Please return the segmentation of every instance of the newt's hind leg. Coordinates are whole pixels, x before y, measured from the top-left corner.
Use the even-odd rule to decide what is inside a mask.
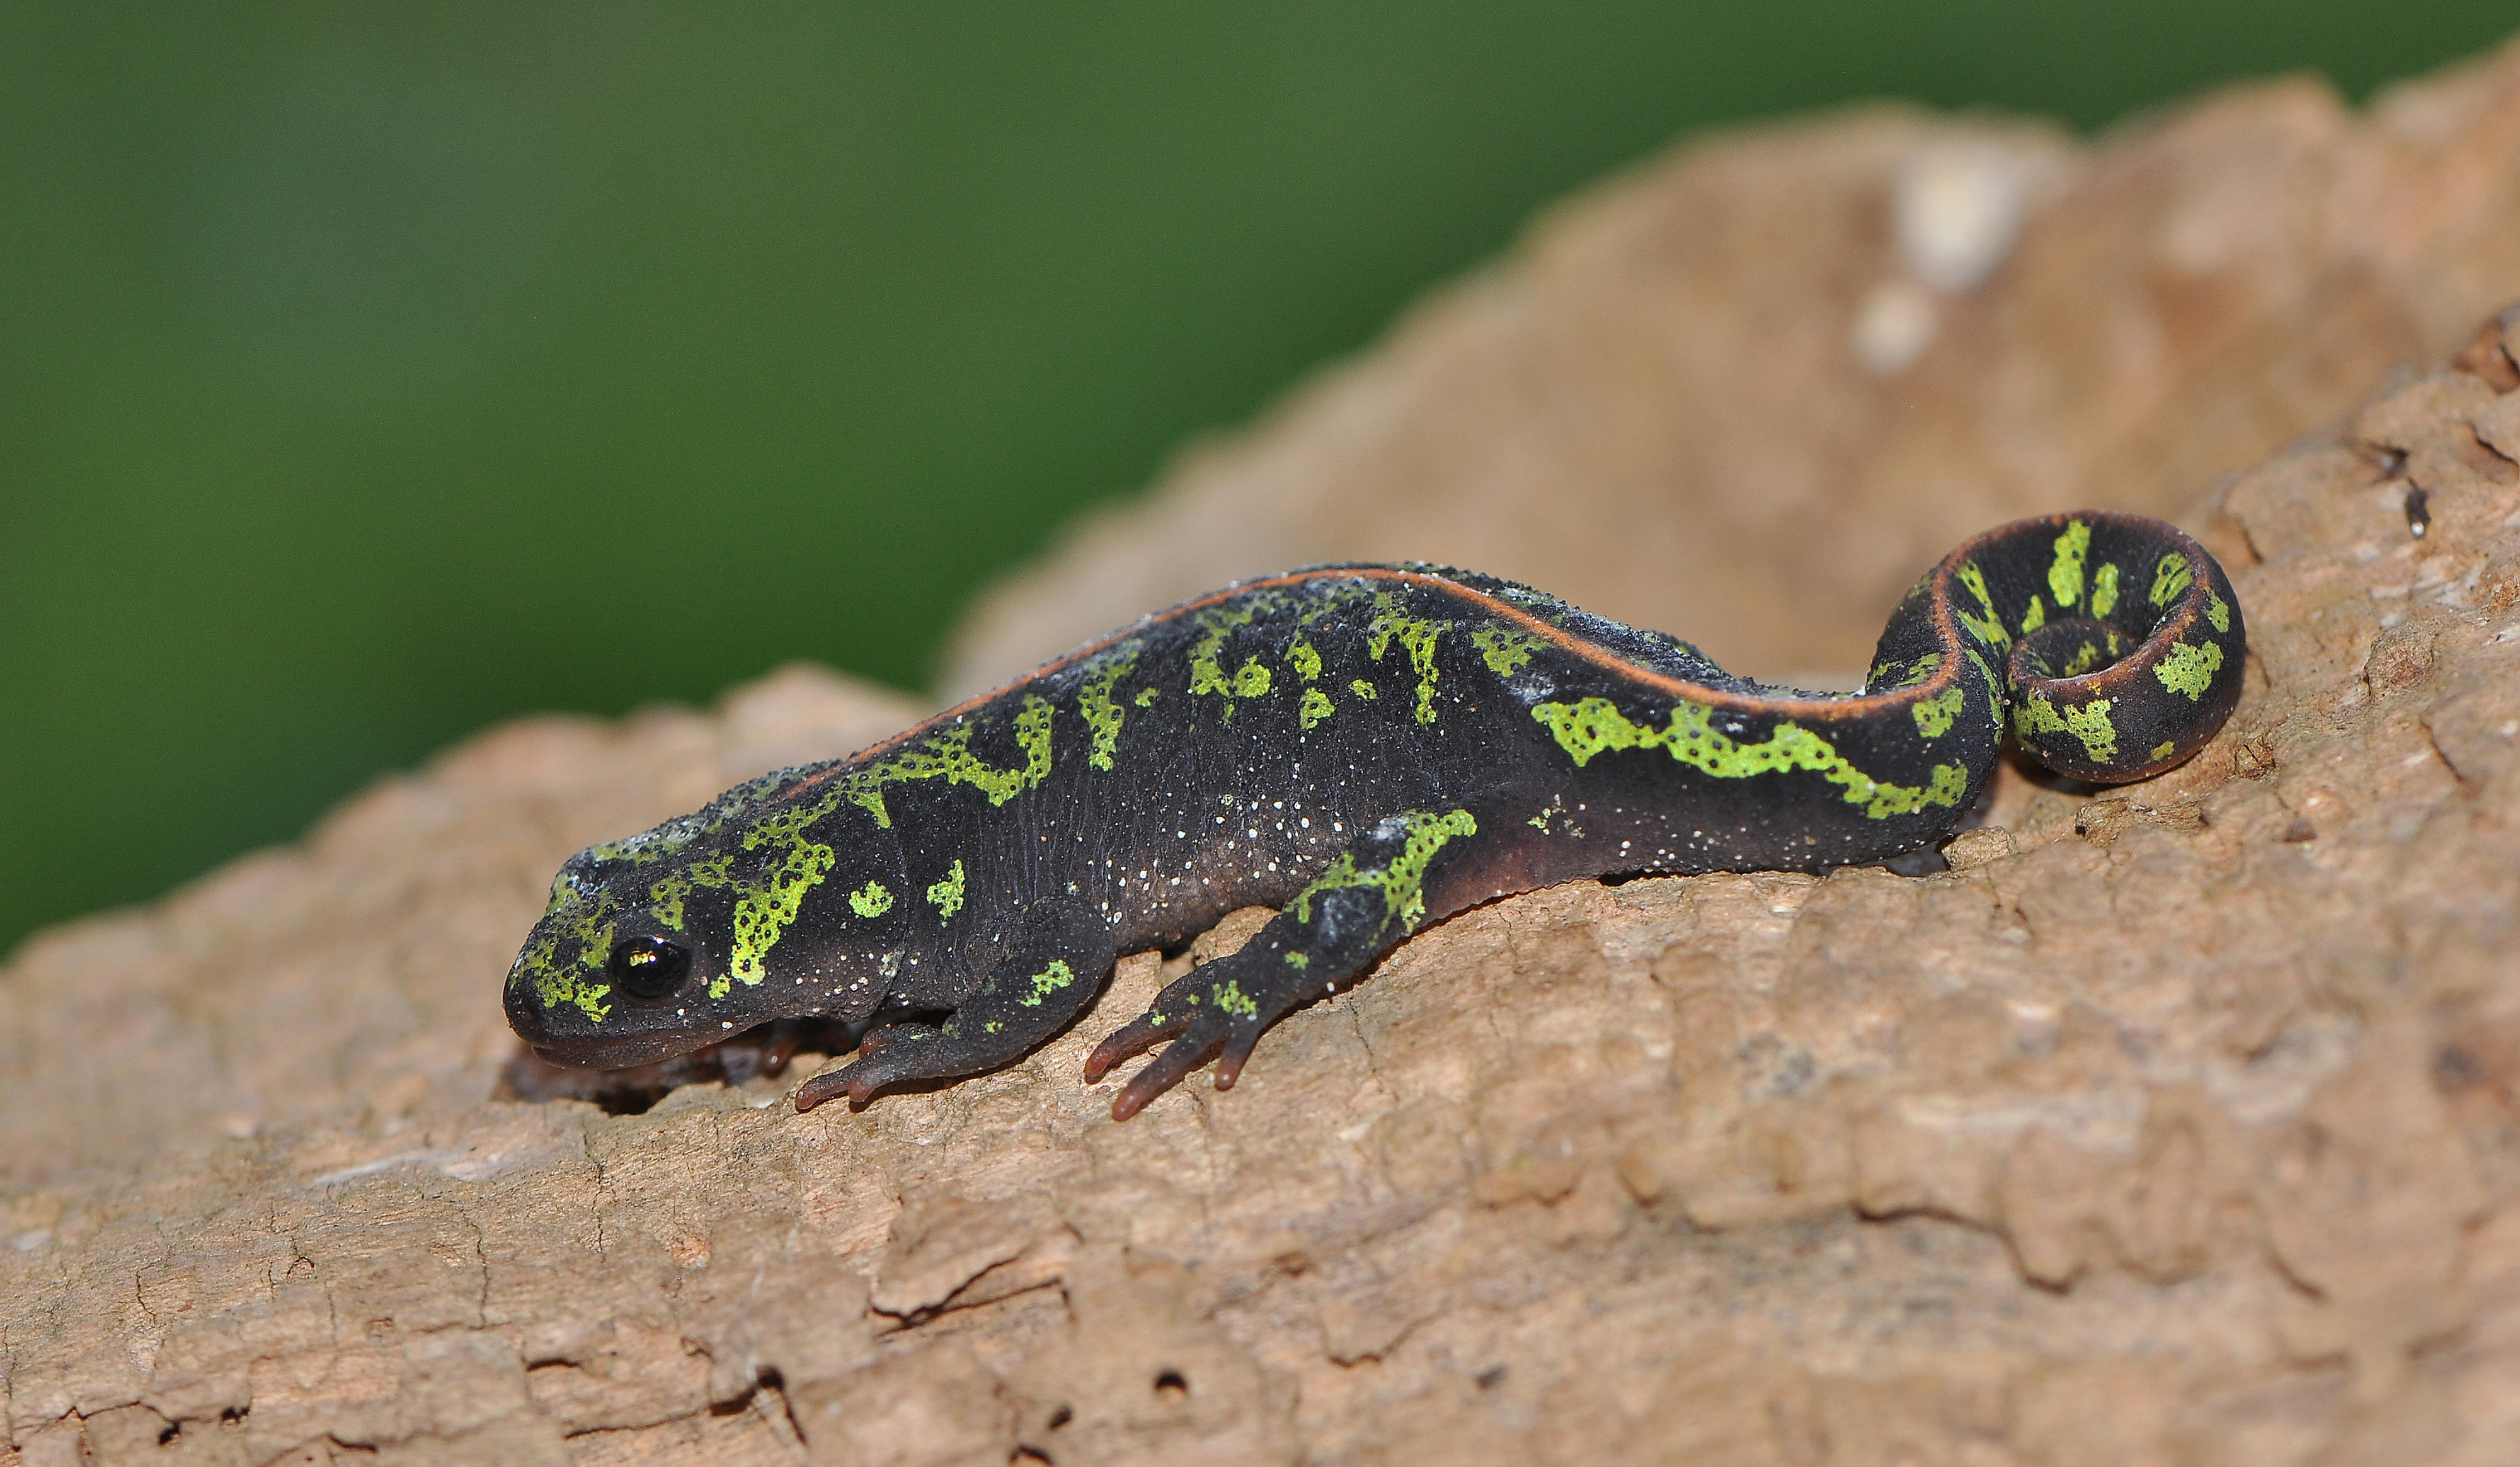
[[[1172,1043],[1114,1096],[1112,1115],[1125,1121],[1208,1059],[1220,1056],[1215,1088],[1231,1089],[1264,1030],[1291,1009],[1331,993],[1425,921],[1424,891],[1429,871],[1456,861],[1480,828],[1470,810],[1450,810],[1400,814],[1377,823],[1238,952],[1207,963],[1161,991],[1146,1013],[1106,1038],[1087,1058],[1086,1079],[1099,1080],[1115,1065],[1168,1040]]]
[[[814,1077],[795,1092],[795,1106],[800,1113],[841,1093],[862,1106],[882,1089],[906,1083],[975,1074],[1003,1068],[1045,1042],[1093,1001],[1117,957],[1109,926],[1092,909],[1074,898],[1056,898],[1027,908],[1008,936],[1006,950],[979,989],[941,1025],[888,1024],[870,1031],[860,1043],[860,1058],[841,1069]]]

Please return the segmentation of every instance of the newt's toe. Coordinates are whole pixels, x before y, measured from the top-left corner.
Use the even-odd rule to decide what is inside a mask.
[[[1158,1010],[1150,1010],[1104,1038],[1088,1056],[1084,1065],[1084,1077],[1089,1083],[1098,1082],[1115,1066],[1185,1031],[1190,1025],[1186,1016],[1167,1017]]]
[[[911,1077],[900,1064],[888,1065],[863,1055],[859,1059],[841,1068],[813,1077],[797,1089],[794,1095],[795,1108],[800,1113],[844,1094],[857,1106],[863,1107],[885,1086]]]
[[[799,1087],[793,1095],[794,1108],[800,1114],[809,1111],[819,1105],[847,1091],[846,1069],[825,1073],[812,1078]]]
[[[1128,1120],[1217,1053],[1226,1042],[1226,1036],[1199,1031],[1175,1040],[1148,1065],[1134,1076],[1114,1098],[1112,1112],[1115,1121]],[[1184,1023],[1178,1029],[1194,1029],[1194,1025]]]

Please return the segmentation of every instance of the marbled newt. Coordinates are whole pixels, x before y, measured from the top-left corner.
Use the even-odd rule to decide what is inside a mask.
[[[766,775],[651,831],[584,851],[566,863],[505,988],[511,1024],[547,1060],[616,1068],[677,1055],[772,1020],[818,1017],[868,1028],[854,1062],[804,1084],[795,1105],[1004,1068],[1090,1006],[1120,953],[1176,948],[1234,909],[1257,904],[1281,910],[1244,947],[1179,979],[1091,1053],[1086,1079],[1169,1040],[1113,1099],[1123,1120],[1213,1056],[1223,1090],[1279,1017],[1356,979],[1378,956],[1432,920],[1508,894],[1583,877],[1870,864],[1937,842],[1972,807],[2007,733],[2033,758],[2070,777],[2106,783],[2145,778],[2184,760],[2216,733],[2239,697],[2245,636],[2236,598],[2217,562],[2173,525],[2092,511],[2019,521],[1973,538],[1917,582],[1887,622],[1865,691],[1829,697],[1730,676],[1689,645],[1485,575],[1416,564],[1336,564],[1242,583],[1160,612],[853,757]]]

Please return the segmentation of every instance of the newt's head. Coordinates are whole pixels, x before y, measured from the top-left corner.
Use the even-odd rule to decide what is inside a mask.
[[[849,978],[826,972],[804,956],[815,944],[780,941],[840,897],[817,893],[839,866],[831,831],[817,829],[838,803],[798,771],[770,776],[729,792],[704,809],[633,837],[589,848],[566,861],[553,882],[549,906],[513,964],[504,993],[511,1027],[544,1059],[562,1064],[618,1068],[651,1063],[712,1044],[773,1019],[819,1013],[853,1018],[874,1007],[882,993],[871,972]],[[863,941],[879,937],[889,894],[871,876],[859,891],[843,893]],[[881,854],[854,841],[861,859]]]

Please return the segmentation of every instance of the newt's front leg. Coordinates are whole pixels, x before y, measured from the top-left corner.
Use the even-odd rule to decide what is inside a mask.
[[[1096,1082],[1115,1065],[1169,1039],[1172,1043],[1114,1096],[1113,1118],[1125,1121],[1208,1059],[1220,1055],[1215,1088],[1231,1089],[1264,1030],[1291,1009],[1333,992],[1425,921],[1424,891],[1429,872],[1457,862],[1478,843],[1479,822],[1468,809],[1407,812],[1379,822],[1235,954],[1208,962],[1161,991],[1147,1012],[1104,1040],[1086,1060],[1086,1079]]]
[[[1006,1066],[1045,1042],[1091,1003],[1114,965],[1116,954],[1110,929],[1098,912],[1076,898],[1057,898],[1033,904],[1012,925],[1004,952],[981,986],[942,1025],[888,1024],[869,1032],[860,1043],[860,1058],[841,1069],[816,1076],[795,1092],[794,1106],[800,1113],[841,1093],[863,1106],[878,1090],[904,1083],[981,1073]]]

